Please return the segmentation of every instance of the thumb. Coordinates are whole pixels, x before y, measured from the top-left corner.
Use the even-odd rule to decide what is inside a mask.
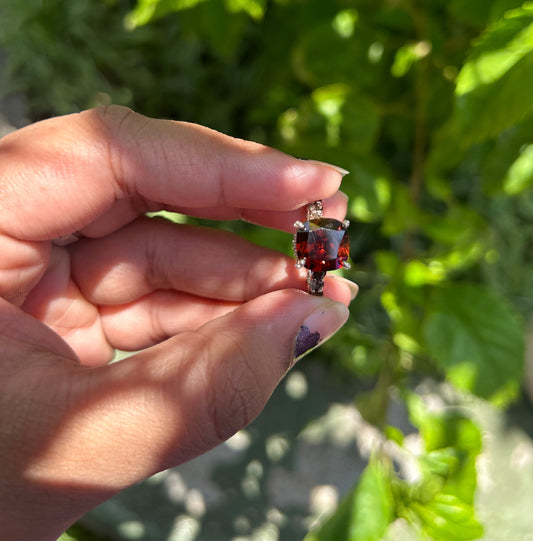
[[[31,428],[7,440],[13,448],[9,454],[17,464],[18,475],[12,475],[7,483],[11,514],[0,515],[0,522],[10,533],[10,539],[53,539],[80,516],[118,491],[156,472],[178,464],[210,449],[253,420],[262,409],[279,381],[298,358],[327,339],[346,321],[349,312],[345,305],[324,297],[314,297],[297,290],[284,290],[270,293],[243,304],[232,312],[210,322],[195,331],[185,332],[125,360],[105,367],[89,368],[78,365],[65,357],[66,351],[49,358],[44,371],[33,386],[31,400],[24,400],[24,417]],[[29,522],[16,519],[22,510],[33,519]],[[38,354],[35,371],[42,368],[43,354]],[[23,425],[10,423],[10,430]],[[0,503],[2,503],[2,485],[0,481]],[[35,538],[36,527],[42,534]]]
[[[342,326],[350,313],[345,305],[323,297],[315,297],[292,289],[270,293],[247,303],[230,313],[206,324],[197,331],[182,333],[157,346],[101,371],[101,377],[92,391],[103,398],[95,404],[101,414],[91,416],[100,425],[97,432],[105,434],[106,449],[105,456],[114,458],[102,465],[116,473],[119,464],[130,463],[128,474],[131,478],[119,480],[128,484],[162,469],[177,465],[214,447],[251,422],[261,411],[275,388],[292,364],[307,352],[325,341]]]

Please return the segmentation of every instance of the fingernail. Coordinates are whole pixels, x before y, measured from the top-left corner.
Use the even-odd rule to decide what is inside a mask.
[[[300,159],[312,164],[328,167],[334,170],[342,175],[342,177],[346,176],[349,172],[349,171],[345,169],[335,165],[325,162],[311,159],[299,158]]]
[[[295,362],[299,360],[305,355],[326,341],[341,328],[348,318],[349,314],[348,308],[341,303],[333,301],[328,301],[311,313],[303,322],[298,332],[295,343],[294,356]]]
[[[357,284],[350,280],[346,278],[339,276],[335,276],[335,279],[338,280],[343,283],[349,288],[351,295],[351,301],[353,301],[357,295],[359,291],[359,287]]]

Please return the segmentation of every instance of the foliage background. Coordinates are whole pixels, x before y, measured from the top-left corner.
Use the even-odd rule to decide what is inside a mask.
[[[149,116],[189,120],[241,137],[269,144],[294,155],[328,161],[352,171],[342,185],[350,199],[353,268],[348,275],[362,286],[348,326],[326,349],[330,369],[366,382],[368,390],[353,397],[360,413],[384,435],[361,478],[330,520],[309,535],[307,540],[380,540],[395,520],[402,518],[420,539],[463,540],[481,538],[483,529],[475,514],[476,460],[482,444],[479,426],[458,406],[471,394],[504,409],[521,395],[525,325],[532,312],[533,166],[533,3],[512,0],[221,0],[83,0],[0,0],[0,43],[9,53],[10,92],[21,91],[28,99],[32,121],[101,104],[121,103]],[[404,402],[422,443],[416,455],[404,447],[404,434],[386,422],[392,396]],[[457,392],[446,397],[446,407],[435,413],[414,390],[426,378],[449,382]],[[287,235],[238,223],[214,225],[231,229],[256,242],[288,251]],[[395,462],[400,452],[415,457],[419,475],[409,480]]]

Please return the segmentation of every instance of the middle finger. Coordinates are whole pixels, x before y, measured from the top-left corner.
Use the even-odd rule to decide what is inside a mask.
[[[294,260],[278,252],[255,245],[231,233],[203,227],[173,224],[165,220],[142,217],[109,236],[94,240],[84,239],[68,247],[72,257],[72,277],[89,302],[100,305],[117,305],[131,302],[156,290],[169,289],[213,299],[235,302],[243,302],[262,294],[278,289],[302,287],[304,273],[294,267]]]

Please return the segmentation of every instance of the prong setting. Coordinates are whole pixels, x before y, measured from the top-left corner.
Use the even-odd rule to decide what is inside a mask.
[[[303,222],[299,220],[294,223],[295,232],[293,240],[293,248],[296,259],[295,267],[300,268],[304,267],[308,270],[307,277],[307,289],[310,294],[319,296],[323,295],[324,281],[327,271],[341,268],[350,269],[350,264],[346,261],[349,256],[349,239],[347,230],[350,224],[348,220],[341,221],[323,216],[323,210],[322,201],[317,200],[307,206],[307,221]]]

